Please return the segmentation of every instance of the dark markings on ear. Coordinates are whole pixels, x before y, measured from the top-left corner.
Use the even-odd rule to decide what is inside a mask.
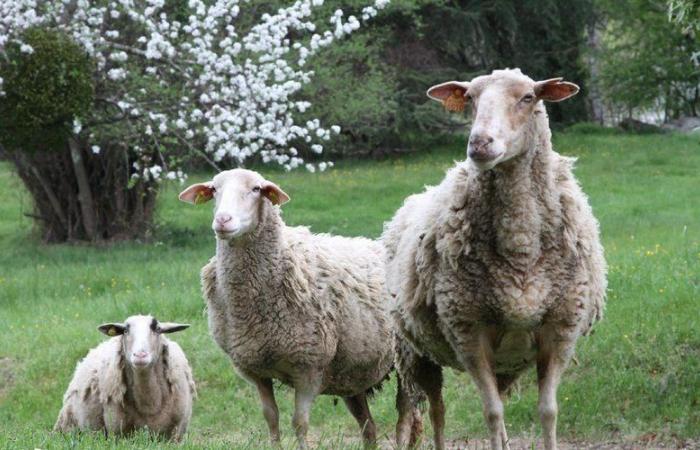
[[[113,336],[122,335],[129,326],[117,323],[107,323],[99,326],[98,330],[104,334],[112,337]]]
[[[150,329],[155,332],[158,331],[158,322],[156,318],[152,318],[152,321],[150,325]]]

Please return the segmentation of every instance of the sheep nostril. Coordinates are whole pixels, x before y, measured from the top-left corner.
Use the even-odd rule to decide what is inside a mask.
[[[222,224],[226,223],[232,220],[232,219],[231,215],[227,214],[219,214],[221,215],[217,215],[216,218],[217,223]]]
[[[469,139],[469,143],[471,147],[476,148],[484,147],[494,142],[493,137],[478,134],[473,136]]]

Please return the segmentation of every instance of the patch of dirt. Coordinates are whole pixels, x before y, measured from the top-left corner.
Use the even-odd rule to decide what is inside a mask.
[[[558,444],[558,450],[700,450],[700,439],[676,439],[669,437],[659,440],[656,433],[648,433],[640,436],[605,441],[575,440],[559,439]],[[448,439],[446,443],[446,450],[490,450],[490,445],[487,439],[475,439],[471,440],[455,439]],[[544,445],[541,438],[531,437],[518,437],[510,439],[510,450],[544,450]],[[361,441],[355,435],[345,435],[337,448],[362,449]],[[382,450],[396,450],[394,438],[385,435],[379,442],[378,448]],[[434,449],[431,436],[424,434],[417,450],[430,450]],[[310,440],[315,443],[319,443],[313,436]],[[333,448],[320,444],[319,448]]]
[[[696,450],[700,449],[700,440],[683,440],[679,439],[669,442],[654,442],[655,436],[644,435],[637,438],[628,440],[622,439],[615,441],[600,442],[590,441],[574,441],[558,440],[558,450],[659,450],[663,449],[688,450]],[[488,440],[476,440],[464,441],[455,440],[445,443],[448,450],[490,450],[490,446]],[[531,438],[510,438],[510,450],[539,450],[544,448],[541,439]]]
[[[15,375],[14,367],[15,365],[14,361],[8,357],[0,357],[0,398],[4,396],[9,390],[14,383]]]

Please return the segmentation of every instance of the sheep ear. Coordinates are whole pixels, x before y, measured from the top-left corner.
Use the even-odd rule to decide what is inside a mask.
[[[212,182],[207,182],[205,183],[199,183],[191,185],[179,194],[179,200],[193,204],[199,204],[204,203],[212,199],[215,191]]]
[[[188,324],[183,324],[164,322],[158,324],[157,331],[162,334],[166,334],[181,331],[191,326]]]
[[[262,195],[269,199],[274,205],[281,205],[289,201],[290,197],[280,188],[275,184],[266,180],[261,187]]]
[[[569,98],[577,94],[580,89],[578,85],[564,81],[562,77],[540,81],[535,83],[534,91],[538,99],[551,102],[558,102]]]
[[[104,334],[109,336],[113,336],[122,335],[126,328],[125,324],[119,323],[106,323],[99,326],[98,330]]]
[[[469,87],[469,82],[450,81],[436,85],[428,89],[427,96],[433,100],[440,101],[447,110],[452,111],[463,111],[466,104],[466,97]]]

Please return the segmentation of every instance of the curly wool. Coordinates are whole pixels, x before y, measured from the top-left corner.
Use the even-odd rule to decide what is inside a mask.
[[[474,327],[494,327],[500,342],[494,358],[496,375],[509,383],[534,362],[536,344],[533,331],[544,324],[551,324],[568,337],[586,334],[603,313],[606,285],[606,267],[597,224],[585,195],[572,174],[573,159],[561,156],[552,150],[550,133],[544,107],[540,105],[528,132],[529,151],[484,173],[466,162],[461,162],[449,171],[441,184],[409,197],[384,230],[383,241],[387,251],[387,286],[397,303],[393,313],[402,342],[398,343],[398,370],[408,383],[415,378],[410,352],[427,357],[439,365],[465,370],[461,352],[470,346],[465,340]]]
[[[91,349],[85,358],[78,363],[72,379],[64,395],[63,406],[54,427],[56,431],[68,432],[75,429],[86,430],[103,430],[107,434],[126,434],[140,428],[146,427],[153,432],[178,441],[185,432],[191,417],[193,399],[196,395],[195,385],[189,364],[184,353],[178,344],[161,335],[163,350],[153,370],[155,381],[163,398],[156,411],[141,406],[150,404],[150,399],[142,398],[133,391],[131,370],[122,350],[121,336],[115,336]]]
[[[305,227],[287,227],[282,221],[279,208],[266,201],[261,204],[261,220],[256,230],[238,241],[217,240],[217,254],[201,271],[203,293],[208,307],[209,327],[216,342],[229,355],[238,371],[247,379],[276,378],[289,385],[309,374],[322,373],[322,394],[349,396],[364,392],[381,383],[391,370],[393,358],[387,296],[384,285],[384,252],[381,244],[364,238],[348,238],[312,233]]]

